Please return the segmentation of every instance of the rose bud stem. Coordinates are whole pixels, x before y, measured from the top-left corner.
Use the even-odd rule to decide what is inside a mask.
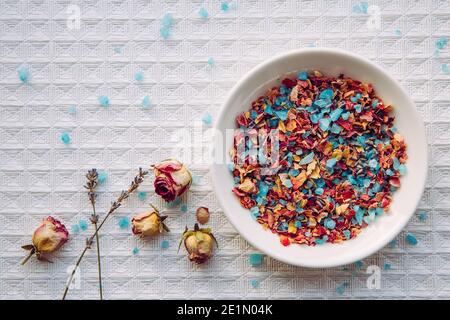
[[[28,246],[23,246],[22,248],[29,250],[29,254],[22,260],[21,265],[25,265],[31,257],[35,254],[35,250],[34,246],[30,246],[33,248],[29,248]]]

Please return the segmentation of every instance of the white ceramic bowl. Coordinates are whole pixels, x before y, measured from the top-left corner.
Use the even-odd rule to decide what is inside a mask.
[[[242,208],[238,199],[231,191],[234,185],[232,176],[225,163],[213,163],[211,169],[213,184],[218,199],[228,219],[237,230],[251,245],[270,256],[285,263],[308,267],[329,267],[347,264],[360,260],[374,253],[389,243],[405,226],[413,214],[420,200],[425,185],[427,170],[427,146],[424,126],[413,103],[398,82],[376,64],[358,55],[342,50],[322,48],[309,48],[291,51],[277,56],[262,63],[245,75],[232,89],[216,121],[216,129],[224,133],[226,129],[235,129],[235,116],[242,112],[250,109],[251,102],[264,93],[269,88],[280,83],[285,76],[292,76],[302,70],[319,70],[326,75],[336,76],[341,73],[358,80],[373,84],[377,93],[386,103],[394,105],[395,125],[406,140],[408,157],[407,165],[408,173],[401,178],[401,186],[395,193],[389,213],[381,216],[354,239],[338,244],[327,243],[313,247],[295,244],[285,247],[280,243],[278,235],[263,229],[259,223],[252,219],[249,210]],[[226,162],[231,163],[226,144],[215,142],[215,151],[223,152]],[[232,145],[232,136],[226,137],[228,146]]]

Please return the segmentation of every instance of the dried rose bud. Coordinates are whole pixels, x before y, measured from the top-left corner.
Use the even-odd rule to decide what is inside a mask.
[[[196,211],[196,215],[197,221],[201,224],[206,224],[209,220],[209,215],[210,217],[209,210],[209,209],[205,207],[198,207]]]
[[[165,160],[158,164],[153,166],[154,172],[156,178],[154,182],[155,192],[162,197],[165,201],[170,202],[174,200],[188,190],[192,182],[192,178],[191,174],[187,168],[182,163],[177,160],[173,159]]]
[[[62,247],[66,243],[68,239],[69,233],[65,226],[59,221],[50,216],[44,219],[42,224],[34,231],[32,238],[32,244],[22,246],[23,249],[30,251],[28,256],[22,261],[22,264],[25,264],[32,255],[36,254],[38,260],[49,261],[41,255],[43,254],[51,253]]]
[[[131,221],[132,225],[132,233],[143,236],[153,236],[161,233],[165,231],[169,232],[169,228],[165,225],[163,221],[168,217],[166,216],[160,216],[158,211],[153,206],[153,210],[148,212],[142,213],[133,217]]]
[[[217,241],[212,233],[210,228],[204,228],[200,229],[197,223],[196,223],[193,230],[188,230],[187,226],[182,236],[179,246],[178,251],[183,241],[188,254],[189,260],[195,263],[200,264],[206,262],[212,255],[214,242],[218,248]]]

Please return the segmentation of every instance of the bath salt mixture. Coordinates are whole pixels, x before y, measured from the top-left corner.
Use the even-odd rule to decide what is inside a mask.
[[[391,113],[393,107],[385,104],[371,85],[344,76],[328,77],[317,71],[311,72],[301,71],[296,78],[287,78],[281,81],[281,85],[269,89],[265,95],[252,102],[251,109],[237,116],[236,121],[238,128],[235,132],[233,148],[229,151],[233,163],[228,166],[234,177],[235,185],[233,191],[244,207],[250,210],[250,215],[265,228],[279,235],[281,243],[286,246],[292,243],[315,245],[326,243],[338,243],[355,237],[379,216],[387,212],[391,203],[393,192],[400,187],[400,176],[406,174],[406,145],[404,139],[394,126],[394,117]],[[276,132],[278,144],[267,138],[269,132]]]

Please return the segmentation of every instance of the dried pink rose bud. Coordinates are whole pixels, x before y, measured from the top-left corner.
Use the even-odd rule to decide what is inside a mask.
[[[177,160],[173,159],[165,160],[158,164],[153,166],[155,177],[154,185],[156,193],[162,197],[165,201],[170,202],[174,200],[188,190],[192,182],[192,178],[191,174],[187,168],[182,163]]]
[[[187,226],[182,236],[179,246],[178,251],[183,241],[188,254],[189,260],[195,263],[200,264],[204,263],[212,256],[214,243],[218,246],[216,239],[212,233],[210,228],[204,228],[200,229],[197,223],[196,223],[193,230],[188,230]]]
[[[65,226],[59,221],[50,216],[43,220],[43,222],[35,231],[32,238],[32,244],[28,245],[22,246],[23,249],[30,251],[28,256],[23,260],[22,264],[25,264],[32,255],[35,254],[39,260],[49,261],[41,255],[43,254],[51,253],[62,247],[66,243],[68,239],[69,233]]]
[[[209,215],[210,217],[209,210],[209,209],[205,207],[198,207],[196,211],[196,215],[197,221],[201,224],[206,224],[209,220]]]
[[[168,216],[160,216],[158,211],[154,207],[153,210],[148,212],[142,213],[133,217],[131,221],[132,225],[132,233],[143,236],[153,236],[161,233],[164,231],[169,231],[168,227],[163,222]]]

